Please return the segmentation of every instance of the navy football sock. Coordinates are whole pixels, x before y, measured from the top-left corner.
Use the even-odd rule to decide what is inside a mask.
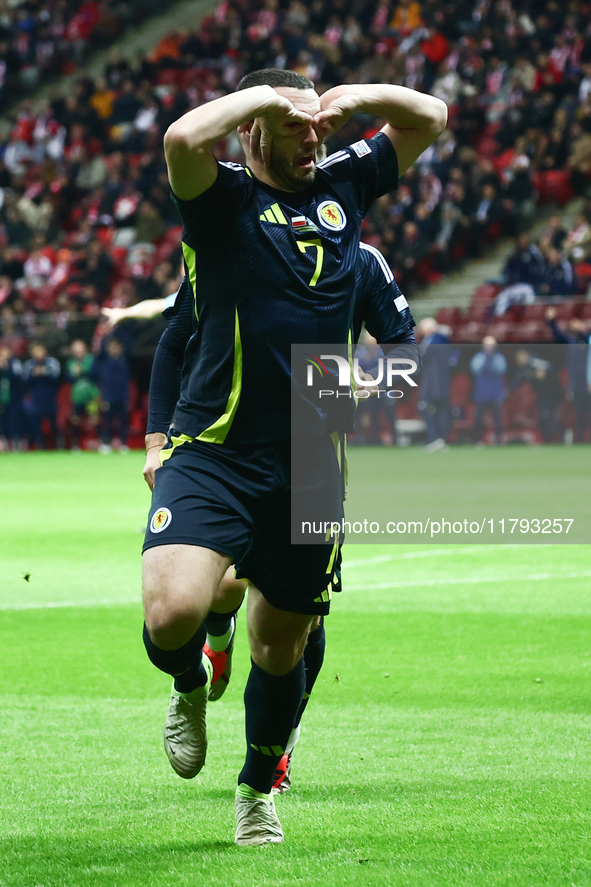
[[[232,618],[237,614],[239,607],[227,613],[218,613],[210,610],[204,622],[204,625],[208,634],[213,637],[218,637],[227,633],[230,627]]]
[[[174,677],[174,685],[176,690],[181,693],[187,693],[207,683],[207,674],[202,664],[202,648],[205,641],[205,629],[202,625],[190,640],[183,646],[175,650],[162,650],[153,643],[144,623],[143,640],[149,659],[157,668]]]
[[[247,755],[245,763],[238,780],[239,784],[245,784],[260,792],[267,793],[271,791],[275,769],[285,749],[302,697],[305,685],[304,663],[302,659],[290,672],[282,676],[272,676],[253,662],[245,691]]]
[[[226,650],[232,638],[234,626],[233,619],[240,608],[237,608],[227,613],[217,613],[210,610],[204,622],[207,634],[206,637],[206,642],[210,649],[215,652],[221,652]]]
[[[314,685],[322,666],[324,658],[326,644],[325,639],[324,619],[322,616],[320,624],[317,629],[310,633],[304,653],[305,677],[305,691],[295,720],[294,729],[298,727],[300,723]]]

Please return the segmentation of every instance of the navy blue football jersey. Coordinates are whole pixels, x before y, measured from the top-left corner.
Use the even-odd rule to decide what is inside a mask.
[[[318,165],[315,183],[303,192],[280,191],[257,180],[248,169],[236,164],[218,164],[218,178],[208,190],[192,201],[175,200],[183,221],[182,247],[193,300],[196,328],[185,353],[180,396],[172,422],[175,432],[211,443],[265,442],[290,437],[291,343],[346,343],[352,327],[356,268],[362,219],[374,199],[398,186],[397,156],[387,136],[380,132],[328,157]]]
[[[353,338],[357,342],[363,323],[380,344],[406,341],[415,323],[406,299],[401,293],[394,279],[392,272],[380,251],[361,242],[355,272],[355,289],[353,323]],[[193,296],[186,276],[178,292],[174,305],[163,313],[171,321],[162,335],[156,352],[150,387],[149,410],[147,431],[167,433],[179,395],[182,374],[190,370],[191,356],[198,324],[195,317]]]

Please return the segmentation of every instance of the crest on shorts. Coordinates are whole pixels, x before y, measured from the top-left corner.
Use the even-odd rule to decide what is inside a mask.
[[[339,231],[343,230],[346,224],[347,220],[343,210],[338,203],[331,201],[325,201],[319,205],[317,212],[321,223],[327,228],[333,231]]]
[[[162,507],[156,510],[150,523],[150,529],[152,533],[157,533],[161,532],[168,527],[172,519],[171,511],[167,508]]]

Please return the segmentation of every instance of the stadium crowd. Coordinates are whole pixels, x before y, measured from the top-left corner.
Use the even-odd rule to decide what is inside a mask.
[[[157,4],[150,0],[65,0],[50,0],[44,3],[37,0],[2,3],[0,11],[0,108],[14,99],[15,95],[31,91],[43,80],[72,72],[82,65],[88,51],[115,40],[130,21],[136,23],[144,17],[157,11]]]
[[[315,0],[309,4],[293,0],[226,0],[195,30],[166,34],[151,55],[125,58],[114,49],[102,76],[94,80],[82,74],[67,95],[58,89],[40,108],[23,99],[0,152],[0,337],[9,366],[33,359],[31,346],[39,345],[61,364],[61,381],[70,381],[66,369],[74,339],[82,339],[100,365],[108,351],[108,327],[99,321],[102,306],[123,306],[176,291],[181,260],[178,218],[169,196],[161,139],[168,125],[188,109],[234,89],[243,73],[266,66],[290,67],[313,79],[321,90],[337,82],[374,81],[397,82],[442,97],[450,107],[450,128],[405,176],[397,192],[377,200],[366,220],[362,238],[383,251],[406,295],[457,265],[465,256],[476,256],[502,233],[522,238],[505,272],[505,283],[520,283],[528,253],[533,257],[529,269],[539,266],[533,286],[537,294],[580,294],[589,279],[582,270],[589,257],[589,208],[578,218],[572,231],[563,231],[559,222],[539,247],[528,243],[525,233],[534,217],[538,198],[564,201],[590,187],[591,164],[591,4],[500,0],[422,0]],[[83,4],[22,4],[5,13],[0,51],[6,86],[28,69],[63,71],[63,59],[82,57],[88,43],[114,35],[120,23],[136,15],[136,3],[90,1]],[[376,130],[375,119],[352,119],[329,147],[334,150]],[[137,335],[140,324],[116,333],[137,377]],[[231,137],[218,148],[223,159],[242,160],[238,140]],[[42,48],[48,32],[56,35],[51,50]],[[26,377],[2,390],[20,392]]]

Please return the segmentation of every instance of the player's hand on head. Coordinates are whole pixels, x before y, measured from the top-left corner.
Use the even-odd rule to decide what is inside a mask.
[[[269,166],[271,154],[271,148],[274,138],[283,135],[293,135],[313,124],[312,116],[299,110],[285,97],[277,95],[278,102],[263,115],[256,118],[252,124],[244,124],[238,128],[238,133],[249,134],[249,150],[252,158],[261,161],[265,166]]]
[[[357,109],[357,101],[355,95],[339,93],[332,89],[320,96],[321,109],[314,117],[314,124],[319,132],[326,138],[336,132],[347,122]]]

